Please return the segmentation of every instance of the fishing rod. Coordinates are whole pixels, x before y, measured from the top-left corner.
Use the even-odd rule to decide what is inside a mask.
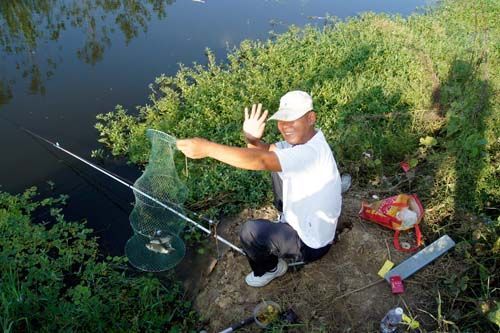
[[[43,141],[64,152],[69,155],[93,168],[98,171],[104,174],[125,186],[151,200],[157,204],[173,213],[184,220],[192,224],[201,230],[210,235],[213,233],[210,230],[204,227],[190,218],[174,209],[162,202],[125,181],[118,176],[114,175],[110,172],[90,162],[79,156],[64,148],[57,142],[53,142],[23,127],[19,127],[24,131],[33,137]],[[227,245],[233,249],[246,256],[246,253],[240,248],[223,238],[218,235],[214,235],[218,240]],[[213,221],[209,219],[209,223],[213,224]],[[194,215],[199,215],[193,212],[192,212]]]

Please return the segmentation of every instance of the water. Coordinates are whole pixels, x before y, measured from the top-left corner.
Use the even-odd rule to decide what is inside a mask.
[[[127,217],[134,199],[130,190],[87,167],[81,163],[34,140],[13,125],[21,125],[88,159],[92,150],[99,147],[97,133],[94,127],[96,114],[112,111],[115,105],[120,104],[131,110],[147,102],[148,86],[160,74],[174,75],[178,68],[178,64],[205,63],[204,49],[209,48],[223,61],[227,51],[245,39],[267,39],[269,31],[282,32],[288,25],[323,24],[322,17],[328,14],[343,18],[367,11],[409,14],[419,6],[425,6],[429,0],[368,0],[358,1],[326,0],[279,1],[263,0],[207,0],[203,3],[187,0],[182,1],[162,0],[39,0],[26,3],[22,1],[1,1],[0,10],[0,190],[16,193],[36,184],[42,192],[52,194],[67,193],[71,198],[65,212],[70,220],[88,219],[88,226],[95,229],[105,250],[113,254],[123,254],[123,246],[132,233]],[[141,171],[120,161],[107,160],[104,167],[133,181],[140,175]]]

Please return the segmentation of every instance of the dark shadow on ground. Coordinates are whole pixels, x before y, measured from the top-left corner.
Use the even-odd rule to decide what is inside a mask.
[[[480,209],[485,199],[481,190],[481,174],[487,162],[487,154],[486,150],[487,138],[485,133],[488,120],[491,115],[491,107],[490,98],[492,91],[487,79],[481,72],[481,67],[486,59],[481,55],[478,60],[474,62],[457,58],[451,65],[447,80],[441,84],[441,104],[449,121],[444,129],[444,135],[448,150],[455,160],[456,183],[454,196],[455,202],[455,215],[464,209],[474,211]]]
[[[458,243],[457,264],[452,270],[448,271],[444,283],[445,291],[443,295],[443,312],[449,315],[458,327],[465,328],[472,323],[476,323],[474,329],[480,326],[482,331],[496,331],[496,327],[485,317],[486,311],[479,309],[492,302],[494,295],[486,286],[496,279],[496,260],[493,251],[481,251],[487,238],[487,227],[483,219],[470,215],[485,213],[485,204],[496,199],[489,197],[489,192],[496,182],[494,172],[486,169],[493,153],[488,151],[488,140],[497,140],[488,137],[488,127],[494,121],[491,99],[494,91],[488,80],[488,65],[486,53],[473,55],[468,59],[455,59],[452,63],[446,80],[438,88],[440,93],[433,95],[439,97],[443,113],[448,122],[440,134],[440,146],[445,149],[439,167],[452,184],[440,184],[452,188],[453,206],[450,218],[439,222],[446,225],[446,229]],[[459,251],[461,245],[466,246],[465,250]],[[445,196],[436,200],[448,200]],[[494,205],[499,206],[497,201]]]

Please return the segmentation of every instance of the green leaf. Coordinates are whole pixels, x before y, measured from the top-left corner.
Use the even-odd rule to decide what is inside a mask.
[[[426,138],[420,138],[420,144],[426,147],[431,147],[437,144],[437,140],[433,137],[429,136],[424,137]]]
[[[498,302],[496,302],[496,309],[492,311],[489,312],[487,318],[493,323],[500,327],[500,306]]]

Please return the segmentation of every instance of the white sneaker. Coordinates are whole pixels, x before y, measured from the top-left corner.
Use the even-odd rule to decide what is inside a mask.
[[[253,271],[246,276],[245,280],[248,285],[254,287],[262,287],[268,284],[274,279],[283,275],[286,273],[288,267],[287,263],[283,259],[279,259],[275,271],[270,271],[259,277],[255,276]]]

